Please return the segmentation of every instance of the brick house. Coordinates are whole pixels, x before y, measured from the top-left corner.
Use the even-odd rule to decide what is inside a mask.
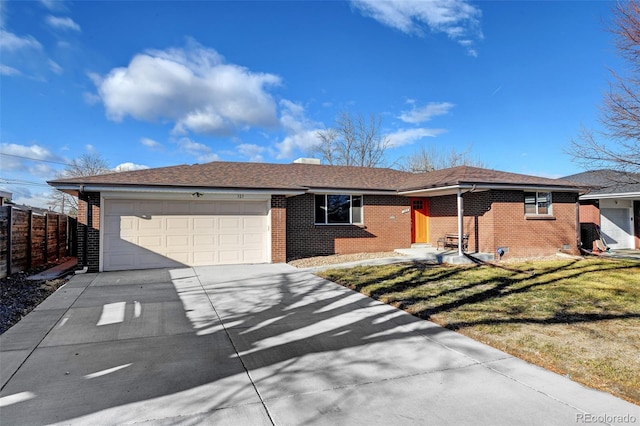
[[[562,251],[577,253],[579,236],[577,205],[581,186],[572,182],[463,166],[432,172],[415,174],[391,169],[320,165],[297,161],[291,164],[217,162],[150,169],[49,181],[50,186],[79,197],[78,225],[79,263],[92,271],[220,264],[283,262],[296,258],[320,255],[384,251],[410,247],[414,243],[435,244],[446,233],[469,234],[469,252],[493,253],[500,247],[509,257],[542,256]]]
[[[580,212],[581,240],[584,248],[588,250],[597,250],[596,243],[601,235],[611,249],[640,249],[640,175],[627,173],[603,169],[605,170],[593,170],[569,176],[564,178],[591,187],[589,191],[580,196]],[[598,236],[597,228],[601,228]]]

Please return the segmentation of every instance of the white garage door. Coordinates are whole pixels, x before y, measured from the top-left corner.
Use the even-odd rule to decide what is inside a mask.
[[[103,270],[147,269],[151,268],[223,264],[262,263],[269,261],[268,236],[268,201],[177,201],[155,200],[120,200],[106,199],[103,206],[104,217],[103,248]]]
[[[633,239],[631,215],[630,209],[626,208],[601,208],[601,228],[602,234],[608,246],[613,249],[618,249],[633,248]]]

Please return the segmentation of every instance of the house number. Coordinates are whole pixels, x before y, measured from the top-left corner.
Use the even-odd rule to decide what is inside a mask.
[[[239,199],[243,199],[244,198],[244,194],[237,194],[237,198]]]

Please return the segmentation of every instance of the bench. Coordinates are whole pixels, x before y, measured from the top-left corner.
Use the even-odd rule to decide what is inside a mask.
[[[452,248],[459,248],[460,241],[459,234],[455,233],[445,233],[445,235],[437,240],[437,248],[439,251],[441,244],[443,249]],[[463,234],[462,243],[462,250],[467,252],[468,248],[468,244],[469,234]]]

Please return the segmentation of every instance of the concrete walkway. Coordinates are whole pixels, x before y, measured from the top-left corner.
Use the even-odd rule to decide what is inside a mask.
[[[0,424],[112,424],[329,425],[359,424],[514,425],[629,424],[630,417],[640,423],[640,407],[580,385],[453,332],[423,321],[308,273],[283,264],[204,267],[78,275],[0,338],[1,360]]]

